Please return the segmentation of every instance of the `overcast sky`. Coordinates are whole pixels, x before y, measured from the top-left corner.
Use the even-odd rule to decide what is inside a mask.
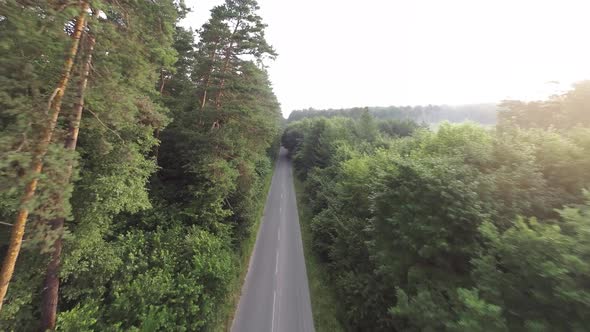
[[[429,104],[455,104],[498,101],[506,98],[537,99],[551,92],[562,90],[573,82],[590,78],[590,2],[586,0],[444,0],[259,0],[261,16],[268,25],[267,38],[279,53],[279,58],[270,64],[269,73],[285,117],[294,109]],[[224,0],[185,0],[193,11],[182,24],[198,29],[209,17],[209,10]]]

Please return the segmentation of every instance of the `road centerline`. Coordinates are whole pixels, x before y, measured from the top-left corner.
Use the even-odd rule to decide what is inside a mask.
[[[304,255],[301,245],[301,236],[292,175],[292,166],[286,150],[282,148],[275,167],[275,172],[267,198],[265,211],[254,249],[231,331],[236,332],[261,332],[268,331],[268,322],[271,321],[271,332],[314,332]],[[275,256],[273,272],[273,253]]]

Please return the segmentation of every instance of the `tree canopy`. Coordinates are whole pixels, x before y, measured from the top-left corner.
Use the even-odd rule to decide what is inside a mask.
[[[288,148],[300,179],[304,180],[305,202],[313,212],[311,227],[314,251],[328,270],[338,299],[343,302],[345,323],[352,331],[584,331],[590,322],[586,313],[590,308],[588,254],[590,197],[587,190],[590,186],[589,126],[583,121],[590,98],[585,94],[587,83],[579,83],[572,91],[544,102],[534,103],[506,102],[497,127],[489,128],[471,123],[457,124],[443,123],[435,131],[405,123],[390,123],[375,119],[366,111],[355,119],[334,117],[330,113],[289,123],[282,137],[283,145]],[[561,111],[548,117],[537,105],[550,105]]]
[[[457,123],[467,121],[477,122],[483,125],[495,125],[497,121],[497,116],[498,106],[495,104],[487,104],[448,105],[399,106],[375,107],[359,107],[343,109],[336,109],[318,110],[311,108],[303,110],[296,110],[291,113],[288,118],[289,123],[306,118],[321,117],[348,117],[356,119],[360,118],[366,109],[377,119],[383,119],[402,120],[433,125],[446,121]]]
[[[182,1],[30,1],[10,0],[0,3],[0,218],[7,223],[0,225],[0,258],[15,264],[0,313],[1,330],[106,330],[110,331],[157,330],[193,331],[208,330],[225,323],[227,307],[232,305],[232,289],[243,271],[243,243],[250,237],[264,197],[264,189],[278,145],[280,110],[264,65],[277,54],[264,38],[264,26],[254,0],[229,0],[211,10],[211,18],[196,34],[177,24],[187,11]],[[8,225],[26,210],[22,248],[13,247]],[[18,253],[18,259],[10,259],[9,251]]]

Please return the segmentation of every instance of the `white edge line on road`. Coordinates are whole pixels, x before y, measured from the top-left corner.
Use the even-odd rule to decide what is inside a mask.
[[[279,253],[277,250],[275,265],[275,276],[278,272],[278,263],[279,257]]]
[[[280,230],[279,228],[277,240],[280,241]]]
[[[275,311],[276,293],[276,289],[273,293],[273,305],[272,320],[271,324],[272,324],[271,328],[271,332],[274,332],[274,327]]]

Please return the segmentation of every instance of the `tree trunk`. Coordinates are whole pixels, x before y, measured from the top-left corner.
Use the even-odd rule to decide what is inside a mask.
[[[215,101],[216,110],[220,110],[219,109],[221,105],[221,99],[223,95],[223,91],[225,84],[225,78],[224,76],[229,66],[229,63],[231,55],[231,50],[233,46],[233,42],[231,42],[226,52],[225,58],[224,65],[222,68],[221,76],[221,80],[218,92]]]
[[[210,75],[208,75],[206,80],[205,82],[205,86],[202,97],[201,103],[201,107],[200,109],[201,111],[204,110],[205,104],[206,106],[207,91],[209,83],[209,79]]]
[[[50,221],[49,224],[52,229],[57,232],[57,238],[54,243],[50,261],[47,268],[42,295],[41,320],[41,331],[55,330],[59,288],[59,273],[63,243],[64,217],[60,217]],[[72,151],[76,149],[77,141],[84,103],[84,97],[90,70],[95,41],[93,35],[87,35],[87,43],[86,56],[81,73],[80,81],[78,83],[78,90],[77,101],[74,106],[73,112],[70,120],[68,133],[64,145],[65,149]],[[73,165],[71,161],[65,166],[67,167],[65,175],[64,184],[70,181],[73,169]]]
[[[203,93],[201,101],[201,106],[200,110],[203,111],[206,104],[207,92],[210,83],[210,79],[214,68],[216,55],[217,45],[218,44],[216,44],[212,52],[211,59],[211,65],[207,74],[205,81]]]
[[[234,43],[233,39],[241,23],[241,18],[239,18],[233,31],[230,37],[230,43],[226,51],[224,65],[221,72],[221,80],[218,92],[216,98],[215,102],[216,110],[219,110],[221,103],[221,99],[223,95],[223,91],[225,84],[225,79],[224,75],[225,75],[229,66],[229,62],[231,58],[231,53],[233,49]]]
[[[34,150],[30,170],[30,174],[31,178],[25,187],[20,203],[20,209],[12,229],[8,250],[3,261],[0,277],[0,311],[7,292],[9,283],[13,274],[17,258],[19,254],[25,229],[26,223],[29,213],[29,205],[34,198],[39,176],[43,167],[43,160],[46,154],[53,135],[61,108],[62,99],[69,81],[74,60],[77,54],[79,42],[85,23],[86,16],[89,5],[86,1],[81,4],[81,10],[76,22],[73,37],[73,41],[65,61],[60,81],[54,93],[49,101],[48,117],[48,121],[41,134],[37,146]]]
[[[159,71],[161,71],[160,84],[160,86],[159,91],[162,96],[165,86],[166,81],[164,72],[165,72],[163,68]]]

